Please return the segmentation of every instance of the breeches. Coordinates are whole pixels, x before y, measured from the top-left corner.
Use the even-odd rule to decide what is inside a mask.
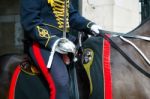
[[[56,91],[56,99],[69,99],[69,78],[67,68],[62,59],[62,58],[61,54],[60,54],[56,52],[54,55],[51,67],[52,68],[48,69],[49,74],[51,75],[53,80]],[[33,51],[35,51],[32,47],[29,49],[29,53],[32,59],[36,65],[37,66],[41,65],[37,63],[39,62],[37,61],[44,61],[45,65],[48,63],[50,54],[50,51],[43,48],[39,48],[40,54],[40,56],[44,59],[42,60],[38,60],[38,56],[36,59],[36,52]]]

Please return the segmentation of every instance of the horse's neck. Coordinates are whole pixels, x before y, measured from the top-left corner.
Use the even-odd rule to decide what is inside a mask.
[[[148,21],[143,24],[138,26],[135,30],[131,31],[131,34],[134,35],[138,35],[149,36],[150,38],[150,21]]]
[[[135,35],[146,36],[150,37],[150,28],[148,29],[144,28],[146,29],[138,29],[130,33],[133,35]]]
[[[150,81],[147,77],[142,74],[136,69],[121,55],[116,50],[112,48],[111,51],[111,65],[112,69],[113,89],[113,98],[116,99],[120,99],[124,97],[125,97],[128,99],[150,99],[149,91],[150,87],[149,85]],[[148,65],[135,49],[134,47],[123,41],[118,37],[111,38],[127,55],[137,64],[143,69],[148,72],[150,71],[149,65]],[[150,48],[150,42],[138,39],[128,39],[131,41],[141,49],[146,56],[150,59],[150,52],[149,54]],[[150,26],[145,24],[135,30],[134,30],[130,33],[136,35],[150,36],[150,30],[149,26]],[[136,96],[135,97],[131,97],[131,94],[132,92],[132,96]],[[137,85],[136,87],[131,87],[134,86]],[[134,93],[135,92],[137,93]]]

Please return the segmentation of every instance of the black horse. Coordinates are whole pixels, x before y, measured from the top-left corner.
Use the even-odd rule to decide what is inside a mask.
[[[102,37],[91,37],[86,40],[83,44],[83,50],[84,50],[79,60],[75,65],[76,65],[78,84],[79,94],[78,94],[80,99],[103,99],[109,96],[115,99],[150,99],[150,85],[149,87],[150,81],[149,77],[150,69],[150,64],[147,64],[141,55],[129,44],[123,41],[121,38],[117,37],[111,37],[111,41],[115,42],[120,49],[125,53],[126,53],[127,57],[122,56],[116,49],[116,46],[115,48],[111,47],[111,57],[110,55],[111,70],[110,72],[112,77],[111,79],[112,89],[110,88],[112,92],[112,94],[107,93],[105,89],[105,85],[104,78],[104,73],[102,68],[103,62],[100,61],[102,57],[101,57],[103,53],[99,51],[102,47],[99,46],[103,44],[103,40]],[[0,99],[5,99],[8,95],[10,82],[15,68],[27,59],[27,55],[12,54],[8,54],[6,55],[0,56]],[[140,24],[137,28],[126,34],[133,35],[140,35],[150,37],[150,21],[149,19],[144,22],[145,23]],[[129,38],[132,42],[136,44],[145,54],[148,58],[149,60],[150,58],[150,45],[149,41],[147,41],[140,39],[135,39]],[[135,65],[136,64],[139,65],[142,70],[141,72]],[[129,60],[132,59],[135,63],[135,64]],[[101,31],[107,33],[109,32],[107,31]],[[92,59],[93,59],[92,62],[88,60]],[[86,64],[91,67],[86,67],[87,65]],[[110,32],[108,33],[112,33],[114,32]],[[106,38],[109,41],[108,39]]]
[[[78,76],[80,97],[82,97],[82,99],[113,99],[149,99],[150,97],[149,93],[150,91],[150,85],[149,87],[150,81],[150,62],[148,59],[150,59],[150,51],[149,53],[150,47],[150,18],[148,19],[133,30],[125,35],[123,35],[119,33],[116,35],[122,35],[123,37],[113,37],[112,36],[110,40],[107,36],[103,35],[103,33],[108,33],[115,34],[117,33],[106,31],[100,31],[102,32],[101,36],[108,40],[110,43],[112,47],[111,48],[110,63],[111,67],[106,67],[106,69],[111,69],[110,73],[111,77],[110,79],[104,77],[104,68],[103,66],[105,63],[103,58],[101,63],[100,61],[102,57],[101,56],[105,53],[101,53],[100,51],[103,47],[100,46],[104,43],[101,43],[101,38],[91,38],[84,42],[84,45],[83,45],[85,49],[88,48],[92,49],[94,53],[93,57],[93,61],[90,67],[88,67],[84,66],[85,69],[88,75],[89,80],[88,84],[86,80],[84,82],[84,77],[81,76],[81,69],[77,70],[77,71],[80,76]],[[147,62],[141,55],[137,50],[127,42],[125,40],[124,42],[124,37],[126,38],[132,42],[132,45],[134,44],[147,56]],[[85,88],[87,88],[88,86],[88,91],[86,90],[85,92]],[[108,82],[110,83],[106,85],[107,81]],[[139,36],[145,36],[144,38]],[[109,63],[107,61],[106,65]],[[83,68],[82,71],[84,71]],[[83,61],[85,60],[84,58]],[[107,70],[106,73],[108,72]]]

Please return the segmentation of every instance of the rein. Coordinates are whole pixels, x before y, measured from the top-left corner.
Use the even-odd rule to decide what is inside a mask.
[[[146,56],[134,43],[127,39],[122,36],[119,36],[122,40],[128,43],[136,49],[139,54],[141,54],[141,55],[150,67],[150,61]]]
[[[149,73],[144,70],[130,58],[123,50],[119,48],[119,46],[115,43],[106,35],[105,34],[104,32],[106,31],[100,31],[100,32],[99,36],[103,37],[105,39],[110,42],[111,46],[119,52],[120,52],[121,55],[124,56],[127,61],[132,64],[132,66],[138,70],[147,77],[150,78],[150,73]],[[123,34],[119,33],[123,36],[125,35]],[[109,33],[111,32],[107,33],[107,34],[111,34]]]
[[[122,36],[126,38],[128,38],[141,39],[147,41],[149,41],[150,43],[150,37],[138,35],[127,34],[129,33],[125,34],[121,33],[113,32],[103,30],[99,33],[103,33],[102,32],[106,34],[109,34],[118,36]]]

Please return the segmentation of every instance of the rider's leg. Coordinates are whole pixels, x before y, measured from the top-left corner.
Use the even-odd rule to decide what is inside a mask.
[[[60,56],[61,55],[55,54],[51,69],[50,70],[51,73],[55,83],[57,95],[56,94],[57,99],[69,99],[69,81],[68,72],[66,67]]]
[[[69,99],[69,79],[67,69],[62,59],[60,54],[56,53],[55,52],[55,56],[54,54],[52,65],[50,69],[49,70],[49,71],[53,78],[55,84],[56,90],[56,99]],[[46,65],[48,63],[48,59],[50,54],[50,51],[43,48],[40,48],[41,55],[43,58],[45,62]],[[30,55],[34,62],[38,65],[34,55],[33,54],[33,49],[30,49],[29,54],[30,52]]]

